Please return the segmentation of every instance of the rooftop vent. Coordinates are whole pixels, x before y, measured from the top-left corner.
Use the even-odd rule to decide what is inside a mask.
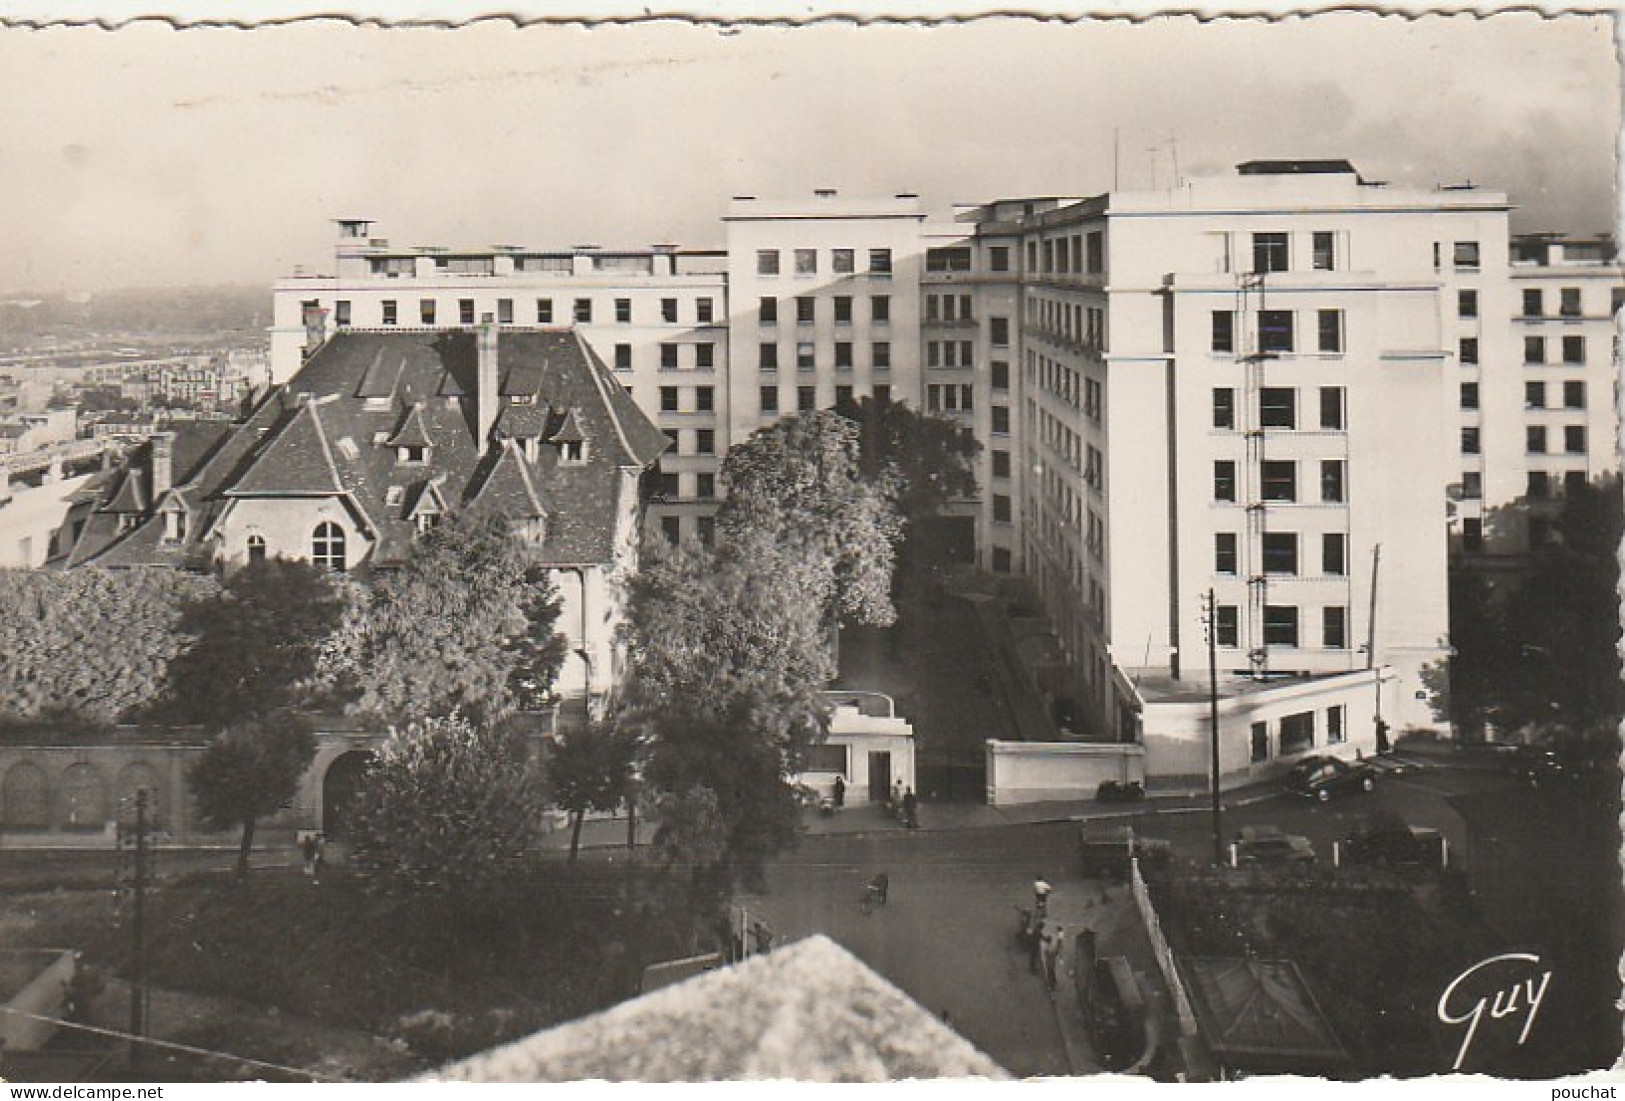
[[[733,201],[756,201],[756,196],[752,195],[736,195],[732,197]]]
[[[838,193],[837,189],[829,188],[821,188],[814,191],[815,196],[821,198],[831,198],[836,197]]]
[[[1320,174],[1356,174],[1356,170],[1349,161],[1340,159],[1310,160],[1258,160],[1245,162],[1237,165],[1237,171],[1241,176]]]
[[[903,192],[901,193],[897,193],[894,197],[900,200],[907,200],[918,199],[919,197],[918,193],[910,192]]]

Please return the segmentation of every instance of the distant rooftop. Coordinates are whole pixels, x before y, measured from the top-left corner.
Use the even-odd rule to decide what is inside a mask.
[[[1357,174],[1356,169],[1349,161],[1341,159],[1313,159],[1295,160],[1254,160],[1237,164],[1237,172],[1243,176],[1325,174]]]

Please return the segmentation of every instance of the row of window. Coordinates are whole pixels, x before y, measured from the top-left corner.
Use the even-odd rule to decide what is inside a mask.
[[[795,349],[795,363],[797,371],[815,371],[819,365],[818,347],[815,342],[797,342]],[[854,366],[854,343],[849,341],[837,341],[832,344],[833,365],[836,370],[851,370]],[[891,366],[891,344],[887,341],[876,341],[869,344],[871,370],[888,370]],[[775,371],[780,367],[779,344],[771,342],[763,342],[759,344],[758,367],[760,371]]]
[[[931,368],[974,368],[974,342],[969,340],[961,341],[926,341],[926,367]]]
[[[660,386],[659,391],[661,412],[713,412],[715,408],[714,399],[714,388],[710,386],[698,386],[692,388],[692,401],[685,410],[680,403],[680,392],[683,388],[672,386]]]
[[[1293,353],[1298,350],[1296,312],[1291,310],[1258,310],[1257,316],[1256,347],[1261,354]],[[1343,352],[1345,343],[1343,311],[1336,309],[1319,309],[1314,312],[1316,327],[1315,351],[1330,354]],[[1237,350],[1236,313],[1232,310],[1212,311],[1211,324],[1211,348],[1213,352],[1234,354]]]
[[[1561,408],[1571,410],[1581,410],[1586,408],[1586,384],[1584,380],[1564,380],[1561,384],[1561,406],[1555,405],[1551,402],[1553,384],[1545,381],[1530,381],[1525,383],[1525,409]],[[1475,410],[1480,408],[1480,383],[1472,381],[1459,383],[1460,408],[1464,410]]]
[[[759,410],[764,415],[775,416],[781,413],[781,394],[779,386],[760,386],[759,391]],[[812,385],[802,385],[795,388],[796,410],[800,412],[817,410],[817,387]],[[835,405],[844,405],[855,400],[856,393],[854,387],[847,385],[836,385],[835,390]],[[872,387],[872,398],[878,404],[887,404],[891,399],[891,387],[881,384]]]
[[[974,386],[970,384],[931,384],[926,387],[926,407],[928,412],[972,412],[974,408]]]
[[[1100,423],[1104,412],[1102,383],[1062,363],[1028,349],[1026,355],[1028,382],[1053,395],[1073,409],[1081,411],[1096,424]]]
[[[1258,500],[1272,503],[1295,503],[1299,501],[1298,460],[1264,460],[1259,462]],[[1320,502],[1325,503],[1340,503],[1346,501],[1346,461],[1341,459],[1327,459],[1319,461],[1320,483]],[[1213,464],[1213,499],[1217,502],[1235,503],[1238,498],[1237,463],[1232,460],[1216,460]]]
[[[1251,233],[1252,273],[1286,272],[1294,269],[1294,239],[1304,235],[1280,231]],[[1331,231],[1312,231],[1309,235],[1309,269],[1314,270],[1335,270],[1337,266],[1337,234]]]
[[[1585,425],[1565,425],[1562,429],[1562,454],[1586,454],[1587,430]],[[1526,429],[1526,454],[1551,454],[1549,446],[1552,435],[1546,425],[1528,425]],[[1482,453],[1481,429],[1477,426],[1463,426],[1460,431],[1460,449],[1462,453],[1476,455]]]
[[[1305,752],[1316,745],[1316,712],[1309,711],[1281,716],[1278,726],[1279,755],[1286,756]],[[1250,724],[1250,759],[1254,764],[1270,759],[1270,735],[1267,720]],[[1336,705],[1325,710],[1327,745],[1344,743],[1346,736],[1346,706]]]
[[[677,472],[660,470],[654,473],[653,495],[656,502],[666,502],[684,498],[681,491],[684,479],[692,477],[694,488],[693,498],[709,500],[716,498],[716,473],[703,471],[687,475]]]
[[[817,322],[819,296],[806,295],[793,298],[796,325],[813,325]],[[826,299],[832,304],[834,324],[851,325],[854,319],[854,295],[834,295]],[[763,295],[758,301],[758,321],[761,326],[779,325],[781,298]],[[867,295],[870,321],[875,324],[886,324],[890,322],[890,295]]]
[[[1259,427],[1267,429],[1296,430],[1299,426],[1298,390],[1294,388],[1264,387],[1258,390],[1257,415]],[[1318,387],[1318,428],[1323,431],[1341,431],[1345,429],[1345,387]],[[1215,429],[1233,430],[1238,427],[1236,389],[1228,387],[1215,387],[1212,391],[1212,422]]]
[[[1583,316],[1582,303],[1582,289],[1578,287],[1559,287],[1559,307],[1557,316],[1563,318],[1577,318]],[[1521,303],[1521,316],[1528,318],[1546,317],[1544,288],[1526,288],[1522,290]]]
[[[1560,340],[1561,354],[1561,363],[1565,365],[1584,365],[1586,361],[1586,337],[1577,335],[1564,335]],[[1548,363],[1548,340],[1543,336],[1524,336],[1524,361],[1526,365],[1544,365]],[[1471,362],[1477,362],[1476,348]]]
[[[793,271],[797,275],[815,275],[819,273],[820,250],[815,248],[797,248],[792,250]],[[857,250],[850,248],[835,248],[828,251],[829,271],[835,274],[856,274]],[[888,248],[872,248],[867,251],[868,273],[872,275],[889,275],[892,271],[892,251]],[[781,274],[781,251],[776,249],[758,249],[756,266],[757,274],[763,276],[776,276]]]
[[[1102,274],[1104,270],[1104,231],[1092,231],[1085,234],[1074,234],[1037,240],[1029,238],[1026,242],[1027,270],[1031,273],[1054,274]]]
[[[659,365],[662,370],[677,370],[686,369],[682,349],[690,346],[693,350],[691,368],[697,370],[715,369],[715,345],[711,343],[698,343],[689,345],[667,342],[659,344]],[[616,370],[631,370],[633,366],[633,349],[631,344],[619,343],[614,346],[613,354],[614,366]]]
[[[1262,533],[1260,543],[1262,573],[1270,575],[1297,576],[1300,572],[1300,533],[1270,531]],[[1347,536],[1340,532],[1327,532],[1320,536],[1320,573],[1330,576],[1344,576],[1347,572]],[[1238,575],[1240,534],[1236,532],[1217,532],[1214,544],[1214,573],[1222,575]]]
[[[1301,608],[1295,605],[1264,605],[1262,626],[1263,645],[1296,648],[1302,645],[1303,634],[1300,630]],[[1331,650],[1346,650],[1349,645],[1347,608],[1343,606],[1324,606],[1321,610],[1320,648]],[[1216,605],[1214,626],[1216,646],[1233,649],[1239,647],[1239,608],[1235,605]]]
[[[1098,349],[1105,345],[1105,308],[1091,307],[1040,296],[1032,296],[1027,299],[1026,315],[1029,325],[1063,341]]]
[[[712,324],[716,318],[714,299],[707,296],[693,299],[693,323]],[[572,317],[577,324],[594,322],[595,304],[592,298],[582,297],[572,300]],[[462,298],[456,301],[457,324],[469,326],[478,323],[476,299]],[[555,323],[554,299],[538,298],[534,300],[534,324],[551,325]],[[419,324],[432,325],[439,323],[439,300],[430,298],[418,299]],[[400,302],[394,299],[380,300],[380,326],[389,327],[400,324]],[[671,324],[680,323],[679,298],[669,297],[660,299],[659,322]],[[500,324],[514,324],[516,320],[515,299],[500,298],[495,301],[495,320]],[[613,315],[616,323],[628,324],[633,322],[633,299],[616,297],[613,301]],[[340,299],[335,302],[335,325],[342,328],[355,324],[353,306],[350,300]]]

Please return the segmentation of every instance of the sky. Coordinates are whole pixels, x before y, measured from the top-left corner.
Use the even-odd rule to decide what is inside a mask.
[[[1430,17],[1414,21],[1351,12],[1274,22],[1193,20],[1069,24],[993,18],[940,26],[700,27],[674,21],[598,27],[388,29],[319,21],[245,30],[138,24],[122,28],[0,29],[0,293],[270,281],[295,270],[331,271],[334,217],[375,218],[375,233],[399,244],[722,245],[721,215],[730,195],[801,195],[825,186],[853,195],[919,192],[932,213],[947,216],[953,203],[1024,194],[1094,194],[1112,187],[1115,141],[1119,182],[1135,188],[1222,171],[1246,159],[1344,156],[1368,178],[1427,186],[1471,180],[1512,194],[1515,229],[1596,233],[1613,227],[1620,96],[1611,24],[1605,17]]]

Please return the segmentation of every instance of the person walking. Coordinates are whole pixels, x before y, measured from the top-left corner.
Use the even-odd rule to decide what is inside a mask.
[[[321,875],[325,866],[325,835],[319,832],[315,835],[312,882],[319,885]]]
[[[1032,887],[1034,896],[1034,909],[1035,917],[1042,919],[1047,913],[1047,907],[1048,899],[1053,889],[1041,871],[1036,877]]]
[[[1035,918],[1031,927],[1028,932],[1029,968],[1032,974],[1040,974],[1043,947],[1045,938],[1045,926],[1042,918]]]
[[[303,835],[300,841],[300,846],[303,858],[304,871],[305,877],[314,879],[317,847],[316,832],[310,832]]]
[[[1061,959],[1064,948],[1065,928],[1057,924],[1053,929],[1046,933],[1043,939],[1043,967],[1046,984],[1051,992],[1056,991]]]
[[[838,774],[835,778],[832,791],[834,806],[838,809],[844,806],[844,801],[846,789],[846,785],[843,777]]]
[[[909,829],[916,829],[918,825],[917,811],[918,805],[918,799],[910,786],[905,791],[902,802],[905,826]]]

